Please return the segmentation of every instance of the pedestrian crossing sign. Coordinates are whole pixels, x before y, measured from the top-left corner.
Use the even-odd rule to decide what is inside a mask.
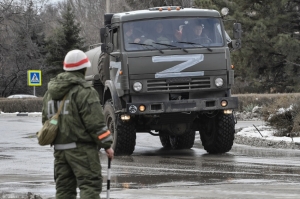
[[[31,86],[40,86],[42,85],[42,81],[41,70],[28,70],[28,85]]]

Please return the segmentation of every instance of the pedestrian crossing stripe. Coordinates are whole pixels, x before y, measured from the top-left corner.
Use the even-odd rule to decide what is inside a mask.
[[[42,84],[42,80],[41,71],[39,70],[28,70],[28,85],[31,86],[41,86]]]
[[[32,78],[31,81],[33,83],[39,83],[39,79],[36,73],[34,73]]]

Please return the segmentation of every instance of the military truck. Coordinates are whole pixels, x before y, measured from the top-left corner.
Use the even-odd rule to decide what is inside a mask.
[[[154,136],[158,136],[163,147],[171,149],[188,149],[193,148],[196,130],[200,132],[200,137],[205,150],[212,154],[229,152],[233,144],[235,128],[235,122],[233,111],[238,107],[238,99],[231,96],[231,87],[234,83],[234,71],[230,59],[230,52],[241,47],[241,23],[233,23],[233,41],[224,30],[223,17],[217,10],[189,8],[173,6],[170,7],[158,7],[121,13],[105,14],[105,27],[100,29],[101,44],[93,48],[86,53],[92,63],[92,67],[86,72],[86,80],[90,81],[98,92],[103,109],[107,125],[114,137],[113,146],[116,155],[131,155],[135,149],[137,133],[148,133]],[[195,37],[194,33],[199,32],[201,28],[201,36]],[[158,35],[157,29],[163,29]]]

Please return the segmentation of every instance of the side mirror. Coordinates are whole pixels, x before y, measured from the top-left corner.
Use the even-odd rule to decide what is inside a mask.
[[[101,43],[105,43],[110,41],[110,29],[107,27],[103,28],[101,28],[100,31],[100,37]]]
[[[105,38],[106,28],[101,28],[100,31],[100,39],[101,43],[105,43]]]
[[[236,39],[240,39],[241,37],[242,30],[241,25],[240,23],[234,23],[233,26],[233,37]]]

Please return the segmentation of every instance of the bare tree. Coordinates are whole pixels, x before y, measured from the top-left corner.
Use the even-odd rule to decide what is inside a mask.
[[[193,4],[194,0],[126,0],[129,6],[136,10],[137,9],[146,9],[151,7],[168,6],[174,6],[191,7]]]
[[[31,69],[39,69],[43,62],[43,53],[41,49],[43,49],[43,24],[39,17],[40,7],[33,3],[33,1],[15,1],[17,2],[7,1],[2,2],[0,8],[2,12],[1,18],[0,51],[0,57],[1,65],[0,63],[1,80],[0,89],[1,96],[6,96],[14,92],[30,93],[30,89],[27,85],[27,71]]]
[[[87,45],[91,45],[100,42],[99,30],[104,24],[104,15],[106,12],[106,0],[65,0],[60,2],[55,6],[47,7],[47,13],[48,19],[53,19],[54,21],[49,23],[48,27],[45,28],[50,30],[46,33],[47,37],[51,31],[52,32],[57,23],[55,22],[56,18],[57,20],[61,17],[57,14],[64,10],[68,3],[69,3],[74,11],[76,16],[77,22],[79,22],[82,28],[81,35],[86,39]],[[146,9],[150,7],[160,6],[167,5],[177,5],[185,7],[191,7],[194,0],[124,0],[111,0],[110,3],[110,12],[113,13],[122,12],[141,9]]]
[[[76,16],[77,22],[79,22],[82,28],[81,34],[86,40],[88,45],[94,44],[100,42],[100,29],[104,24],[104,15],[106,12],[105,8],[106,8],[106,0],[64,0],[66,1],[59,2],[57,6],[58,12],[65,9],[68,3],[69,3],[74,11]],[[111,0],[110,11],[113,13],[126,11],[131,9],[124,0]]]

